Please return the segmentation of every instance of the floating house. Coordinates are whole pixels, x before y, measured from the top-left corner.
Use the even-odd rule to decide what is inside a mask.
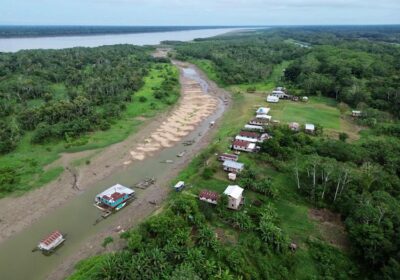
[[[314,124],[305,124],[305,132],[313,134],[315,132],[315,128]]]
[[[96,196],[95,200],[96,206],[103,210],[118,210],[124,207],[128,201],[134,198],[135,191],[119,184],[115,184],[117,185],[112,186]]]
[[[232,149],[236,150],[237,151],[254,152],[258,149],[257,148],[256,144],[251,142],[239,140],[234,140],[232,145]]]
[[[65,239],[63,235],[60,231],[56,230],[50,234],[45,238],[38,244],[37,249],[41,250],[44,253],[51,253],[59,246],[65,241]]]
[[[257,109],[256,114],[259,115],[267,115],[269,113],[270,109],[270,108],[265,107],[261,107]]]
[[[243,191],[245,190],[237,185],[230,185],[225,189],[224,194],[228,196],[229,200],[228,201],[228,208],[236,210],[238,210],[241,205],[242,205],[244,200],[243,197]]]
[[[257,131],[262,132],[264,131],[264,127],[262,126],[256,125],[252,125],[248,124],[244,126],[244,129],[250,131]]]
[[[204,201],[211,204],[217,204],[219,198],[219,194],[215,192],[207,190],[202,190],[199,195],[199,200]]]
[[[224,153],[220,155],[219,154],[218,160],[221,161],[231,160],[232,161],[237,161],[239,157],[237,155]]]
[[[279,101],[279,97],[271,95],[267,96],[267,97],[266,101],[270,103],[278,103]]]
[[[225,171],[233,173],[240,173],[244,168],[244,164],[238,162],[227,160],[223,163],[224,172]]]

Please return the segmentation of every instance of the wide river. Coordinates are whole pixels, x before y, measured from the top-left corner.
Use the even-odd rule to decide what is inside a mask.
[[[71,36],[49,37],[23,38],[4,38],[0,39],[0,52],[15,52],[26,49],[59,49],[77,47],[95,47],[105,45],[125,44],[144,45],[156,45],[165,40],[190,41],[197,38],[203,38],[210,37],[233,31],[240,30],[237,28],[222,28],[220,29],[190,30],[186,31],[160,32],[145,33],[125,34],[101,35],[85,36]]]

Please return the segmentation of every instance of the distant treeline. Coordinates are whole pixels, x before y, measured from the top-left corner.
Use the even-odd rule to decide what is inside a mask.
[[[160,26],[0,26],[0,38],[34,37],[62,36],[85,35],[115,34],[141,33],[162,32],[181,31],[194,30],[209,29],[228,28],[233,26]]]

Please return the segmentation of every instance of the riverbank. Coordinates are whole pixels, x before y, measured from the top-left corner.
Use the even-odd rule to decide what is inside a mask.
[[[183,156],[183,160],[173,168],[173,171],[168,173],[163,176],[158,178],[158,183],[141,192],[140,198],[122,212],[118,213],[116,221],[111,225],[91,238],[80,250],[66,259],[64,259],[62,264],[55,269],[48,277],[49,280],[63,279],[72,273],[77,262],[81,260],[94,255],[103,253],[107,250],[102,245],[102,241],[107,237],[111,237],[116,241],[120,233],[131,228],[136,226],[149,216],[161,210],[163,206],[163,202],[167,197],[170,190],[170,183],[192,160],[201,150],[208,146],[210,142],[215,136],[220,126],[219,119],[215,125],[204,134],[192,150],[189,151]],[[197,72],[203,80],[207,81],[208,86],[207,90],[211,93],[206,99],[218,97],[219,101],[219,106],[225,107],[229,106],[230,102],[222,102],[230,99],[229,93],[224,90],[219,88],[216,84],[208,79],[196,66],[185,63],[175,62],[181,69],[189,66]],[[192,98],[186,98],[186,100],[184,95],[180,104],[173,111],[168,114],[169,118],[175,118],[178,113],[187,105],[186,102],[192,103]],[[124,245],[120,242],[116,242],[111,246],[112,250],[118,250]],[[182,87],[182,93],[201,93],[198,91],[193,91],[186,87]],[[194,85],[193,81],[189,81],[181,77],[181,82],[184,86],[186,84]],[[148,157],[158,157],[157,152],[149,151],[153,154],[143,154]],[[137,157],[137,153],[131,156],[135,159],[140,161],[143,157]],[[201,111],[201,108],[205,103],[197,104],[198,108],[197,111]],[[164,121],[160,126],[164,126],[170,122]],[[186,117],[193,118],[193,112]],[[143,147],[143,144],[139,144],[138,147]],[[205,99],[199,98],[197,101]],[[143,132],[143,136],[148,135]],[[194,120],[198,119],[194,116]],[[150,143],[145,141],[146,144]]]
[[[41,256],[26,256],[26,261],[32,259],[32,268],[39,275],[60,265],[49,277],[49,279],[61,279],[71,272],[76,262],[82,258],[93,255],[102,250],[101,242],[104,237],[115,234],[119,231],[133,226],[159,208],[148,201],[156,201],[158,206],[166,196],[169,190],[169,183],[184,166],[208,143],[209,135],[214,129],[210,129],[209,122],[218,119],[227,105],[222,101],[229,97],[226,92],[219,89],[210,81],[202,79],[199,83],[202,92],[188,92],[183,86],[181,95],[202,94],[208,92],[212,99],[202,98],[196,101],[207,109],[211,101],[219,100],[215,111],[205,111],[198,124],[193,112],[186,112],[187,116],[181,117],[195,120],[192,131],[186,137],[177,138],[175,142],[171,142],[174,147],[161,147],[157,150],[145,155],[143,160],[133,158],[131,152],[146,143],[146,139],[160,128],[165,120],[174,117],[174,113],[183,111],[193,99],[183,98],[167,113],[162,114],[154,120],[146,121],[146,125],[136,133],[124,141],[86,156],[90,158],[90,164],[77,166],[73,171],[77,178],[77,189],[71,186],[72,174],[67,174],[59,180],[19,198],[8,198],[6,202],[0,205],[1,213],[8,213],[7,226],[2,225],[2,240],[1,249],[5,252],[9,248],[15,250],[14,255],[31,249],[16,244],[23,242],[34,245],[34,239],[49,227],[66,227],[70,237],[60,252],[62,260],[57,255],[44,260]],[[91,204],[93,194],[98,188],[118,182],[130,186],[144,177],[157,175],[157,184],[145,190],[137,190],[138,199],[122,211],[96,226],[92,225],[97,212]],[[180,142],[190,138],[196,140],[195,144],[189,147],[184,147]],[[160,160],[174,158],[174,164],[161,164]],[[196,67],[182,64],[178,66],[182,69],[188,66],[198,74]],[[187,148],[185,155],[181,158],[176,158],[176,154],[182,151]],[[4,266],[14,258],[4,256],[5,260]],[[81,217],[74,216],[71,212],[77,211]],[[29,273],[30,268],[26,267],[25,273]],[[199,74],[200,78],[205,78],[204,74]],[[181,70],[181,79],[185,73]],[[202,111],[195,108],[193,111]],[[68,155],[73,158],[73,153]],[[29,205],[29,209],[23,206]],[[32,226],[36,229],[31,231]]]

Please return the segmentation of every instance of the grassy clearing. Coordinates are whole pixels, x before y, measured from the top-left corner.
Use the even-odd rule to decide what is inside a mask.
[[[137,119],[140,117],[150,118],[177,101],[179,97],[179,91],[178,89],[165,100],[161,101],[153,97],[153,88],[159,87],[164,80],[163,76],[172,70],[172,75],[178,78],[179,72],[174,66],[165,63],[162,67],[153,68],[145,79],[145,84],[138,92],[133,95],[133,101],[128,104],[120,119],[114,121],[110,129],[103,131],[99,131],[85,135],[68,143],[64,141],[60,141],[38,145],[33,145],[30,140],[33,133],[26,133],[15,151],[0,157],[0,169],[9,167],[15,170],[17,175],[12,193],[19,195],[26,191],[43,185],[57,178],[62,172],[62,167],[56,167],[45,172],[44,167],[59,158],[59,154],[65,152],[74,152],[105,147],[111,144],[124,140],[127,136],[136,131],[143,122],[143,118]],[[56,85],[58,94],[62,95],[65,90],[62,85]],[[0,197],[10,194],[8,192],[0,192]],[[140,97],[145,97],[147,101],[143,102],[138,101]],[[75,164],[81,164],[81,161]]]
[[[276,119],[286,123],[293,122],[297,122],[301,124],[309,123],[318,124],[322,125],[324,128],[337,130],[341,130],[340,119],[340,111],[333,105],[331,100],[327,98],[320,98],[316,97],[314,98],[310,98],[310,101],[306,103],[302,102],[297,102],[282,100],[278,103],[268,105],[271,109],[271,115]]]

